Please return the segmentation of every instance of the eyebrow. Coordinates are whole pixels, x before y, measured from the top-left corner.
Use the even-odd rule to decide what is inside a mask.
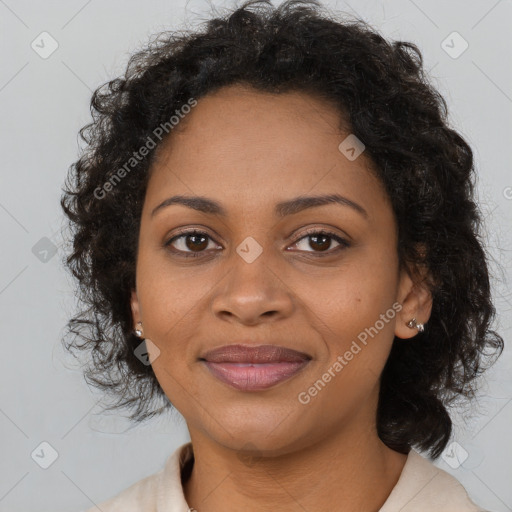
[[[338,204],[349,207],[368,219],[368,213],[361,205],[345,197],[338,194],[328,194],[330,195],[303,196],[281,202],[275,205],[275,214],[280,217],[296,214],[306,209],[331,204]],[[151,217],[164,208],[171,205],[176,204],[185,206],[203,213],[215,215],[223,217],[227,217],[227,211],[216,201],[209,198],[198,196],[191,196],[177,195],[166,199],[156,206],[151,213]]]

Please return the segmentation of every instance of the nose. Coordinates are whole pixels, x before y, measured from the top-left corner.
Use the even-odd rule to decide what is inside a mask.
[[[292,314],[295,307],[292,290],[285,282],[284,277],[274,268],[270,268],[263,252],[257,259],[249,263],[237,254],[234,255],[234,263],[221,283],[215,290],[211,306],[214,314],[224,320],[235,321],[245,325],[251,325],[286,318]]]

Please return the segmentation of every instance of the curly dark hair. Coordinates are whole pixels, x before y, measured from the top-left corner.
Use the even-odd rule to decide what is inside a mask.
[[[327,100],[339,109],[341,121],[365,144],[365,153],[389,196],[400,232],[397,247],[400,265],[411,273],[423,266],[429,269],[433,304],[430,320],[414,344],[395,338],[381,381],[377,420],[378,435],[387,446],[405,454],[414,446],[437,459],[451,436],[452,424],[447,408],[458,398],[474,398],[477,378],[503,351],[503,339],[490,327],[496,312],[491,299],[488,259],[480,236],[482,216],[474,198],[475,174],[472,150],[462,136],[448,125],[446,103],[424,72],[421,52],[412,42],[387,41],[361,18],[338,19],[316,0],[288,0],[276,8],[267,0],[251,0],[222,16],[205,21],[199,31],[162,32],[129,59],[125,74],[98,87],[91,99],[92,121],[79,131],[86,145],[79,159],[70,167],[61,201],[72,235],[72,248],[64,261],[77,281],[81,309],[68,323],[64,342],[71,353],[78,349],[90,352],[92,363],[84,369],[86,380],[118,400],[110,409],[126,407],[132,411],[130,419],[140,422],[173,407],[161,388],[150,365],[143,364],[133,353],[140,340],[134,334],[129,294],[135,287],[135,268],[141,212],[155,148],[137,163],[135,169],[113,183],[118,172],[164,123],[191,98],[197,99],[227,84],[246,84],[260,91],[278,93],[298,90]],[[165,400],[161,408],[155,408],[156,399]],[[156,149],[166,139],[157,139]]]

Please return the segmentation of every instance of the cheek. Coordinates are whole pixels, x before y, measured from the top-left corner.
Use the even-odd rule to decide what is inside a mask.
[[[380,249],[376,248],[371,251],[362,250],[352,252],[341,265],[322,279],[318,280],[313,278],[304,289],[306,296],[312,296],[310,302],[317,305],[316,309],[325,310],[325,317],[344,320],[337,312],[347,315],[349,319],[369,319],[373,315],[383,313],[391,305],[396,294],[398,282],[398,273],[396,259],[392,257],[382,257],[378,255]]]
[[[317,378],[329,382],[327,393],[322,392],[323,399],[330,403],[335,403],[345,410],[356,408],[365,403],[373,396],[391,349],[394,337],[394,325],[397,311],[392,307],[393,297],[380,288],[373,282],[367,287],[361,275],[361,281],[355,284],[346,281],[343,295],[327,303],[329,309],[319,308],[318,315],[323,315],[324,319],[320,326],[325,346],[325,350],[320,358]]]
[[[160,352],[158,359],[153,366],[160,365],[162,360],[172,363],[176,358],[170,356],[178,354],[181,350],[179,342],[187,314],[193,307],[195,299],[192,287],[184,285],[184,278],[180,277],[180,273],[175,272],[171,275],[169,271],[169,266],[159,258],[149,252],[140,251],[137,266],[137,292],[140,310],[144,325],[145,336],[155,344]],[[147,346],[149,352],[151,347]]]
[[[308,307],[314,312],[311,319],[317,318],[319,327],[329,347],[329,359],[332,360],[350,350],[358,354],[352,358],[358,361],[357,365],[379,365],[387,358],[394,336],[394,327],[398,305],[395,301],[398,281],[397,260],[386,245],[379,250],[353,252],[343,265],[327,279],[311,281],[302,291],[303,296],[307,298]],[[360,347],[352,346],[355,341]],[[347,353],[348,358],[353,357]]]
[[[182,267],[172,262],[163,249],[149,249],[140,252],[137,264],[137,290],[143,316],[152,330],[160,333],[180,321],[200,303],[201,299],[213,285],[212,277],[209,273],[198,266],[194,269]]]

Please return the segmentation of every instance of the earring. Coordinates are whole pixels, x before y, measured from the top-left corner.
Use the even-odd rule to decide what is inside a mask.
[[[417,332],[423,332],[424,330],[424,324],[422,323],[417,323],[415,317],[405,324],[410,328],[415,328],[419,331]]]
[[[136,329],[135,328],[134,333],[137,337],[141,338],[143,337],[142,326],[142,322],[137,322],[137,326],[141,325],[139,326],[141,327]]]

